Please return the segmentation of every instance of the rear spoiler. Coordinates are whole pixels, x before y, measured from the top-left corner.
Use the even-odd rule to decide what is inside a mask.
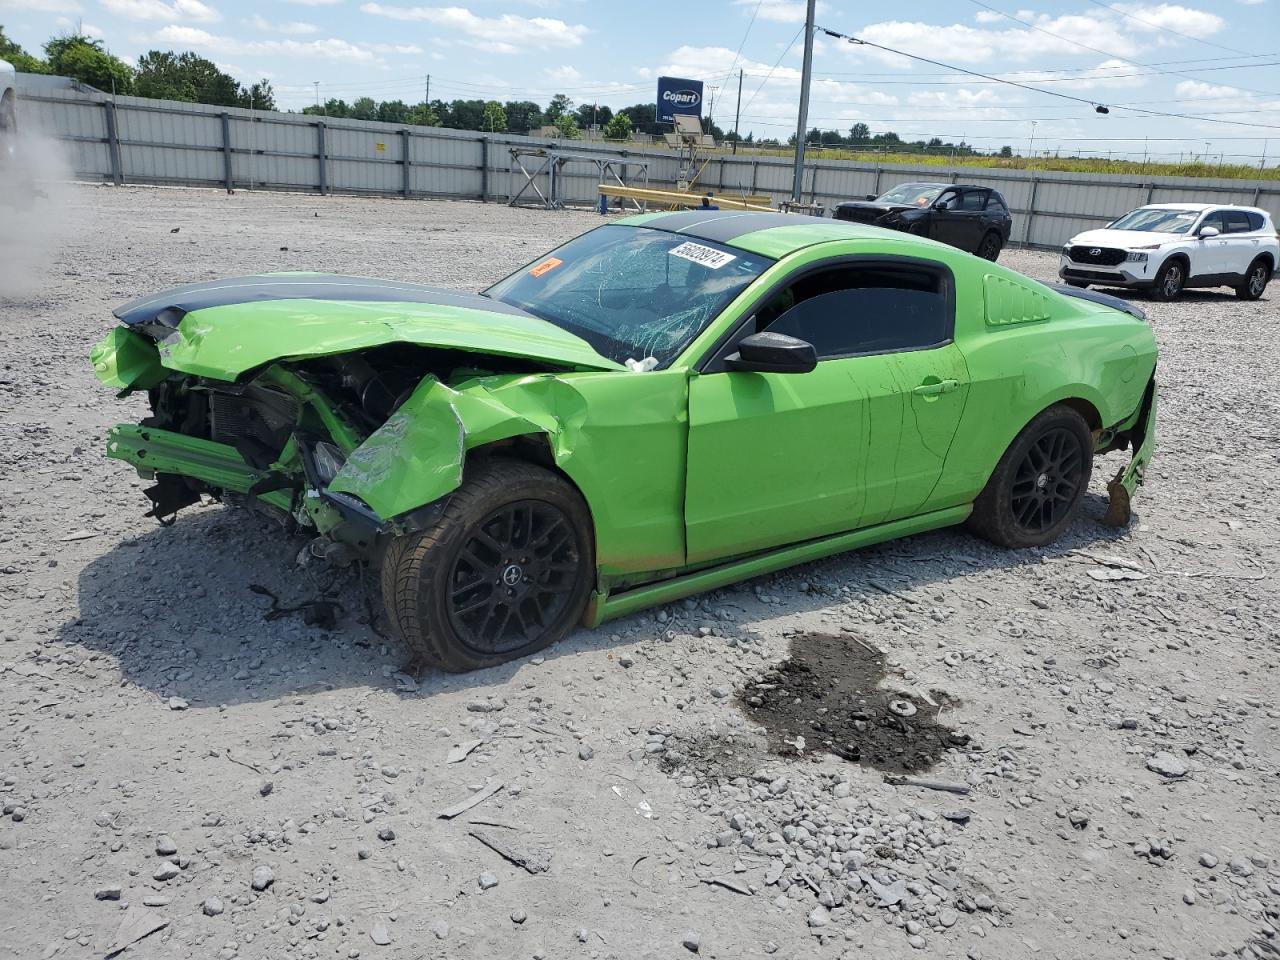
[[[1062,295],[1089,301],[1106,306],[1129,314],[1140,320],[1147,320],[1147,313],[1141,307],[1127,300],[1114,296],[1063,284],[1049,283],[1044,284]]]

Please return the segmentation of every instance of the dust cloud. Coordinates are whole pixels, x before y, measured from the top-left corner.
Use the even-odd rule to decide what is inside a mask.
[[[6,302],[35,296],[46,286],[50,270],[66,240],[77,227],[76,217],[88,215],[86,210],[73,211],[72,169],[66,145],[49,137],[26,133],[20,129],[13,144],[0,144],[0,313],[6,312]]]

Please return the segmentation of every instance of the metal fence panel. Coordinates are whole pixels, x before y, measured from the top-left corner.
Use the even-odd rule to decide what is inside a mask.
[[[514,178],[510,147],[555,148],[560,152],[646,163],[649,186],[674,185],[678,175],[677,157],[662,148],[623,149],[593,142],[557,142],[513,135],[419,127],[126,97],[112,98],[92,90],[76,89],[65,79],[19,75],[19,123],[65,142],[75,175],[86,179],[359,193],[505,200],[524,180],[517,167]],[[1151,202],[1220,202],[1261,206],[1280,222],[1280,182],[1113,175],[914,164],[888,165],[818,159],[805,165],[802,198],[832,207],[839,201],[880,194],[898,183],[912,181],[971,182],[1001,190],[1014,214],[1013,242],[1042,247],[1058,247],[1077,232],[1102,225],[1134,207]],[[792,162],[784,157],[726,155],[711,158],[698,174],[697,187],[721,192],[767,194],[776,202],[792,196]],[[558,194],[569,202],[595,204],[597,175],[594,164],[573,161],[561,167]],[[538,183],[547,192],[546,175]]]

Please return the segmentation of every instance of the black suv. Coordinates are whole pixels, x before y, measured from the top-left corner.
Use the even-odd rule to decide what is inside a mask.
[[[1008,205],[998,191],[970,184],[924,183],[906,183],[898,186],[877,198],[869,195],[865,201],[849,201],[837,205],[833,215],[837,219],[874,225],[931,238],[995,261],[1011,234],[1012,220]]]

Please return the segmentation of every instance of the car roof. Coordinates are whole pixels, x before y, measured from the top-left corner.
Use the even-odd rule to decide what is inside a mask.
[[[819,243],[841,240],[862,240],[887,242],[913,239],[906,235],[872,226],[799,214],[744,211],[689,210],[637,215],[614,221],[619,224],[662,230],[689,237],[726,245],[776,258]]]
[[[1145,205],[1138,209],[1158,209],[1181,210],[1196,212],[1201,212],[1211,210],[1233,210],[1251,212],[1269,216],[1268,211],[1256,207],[1227,203],[1153,203]]]

